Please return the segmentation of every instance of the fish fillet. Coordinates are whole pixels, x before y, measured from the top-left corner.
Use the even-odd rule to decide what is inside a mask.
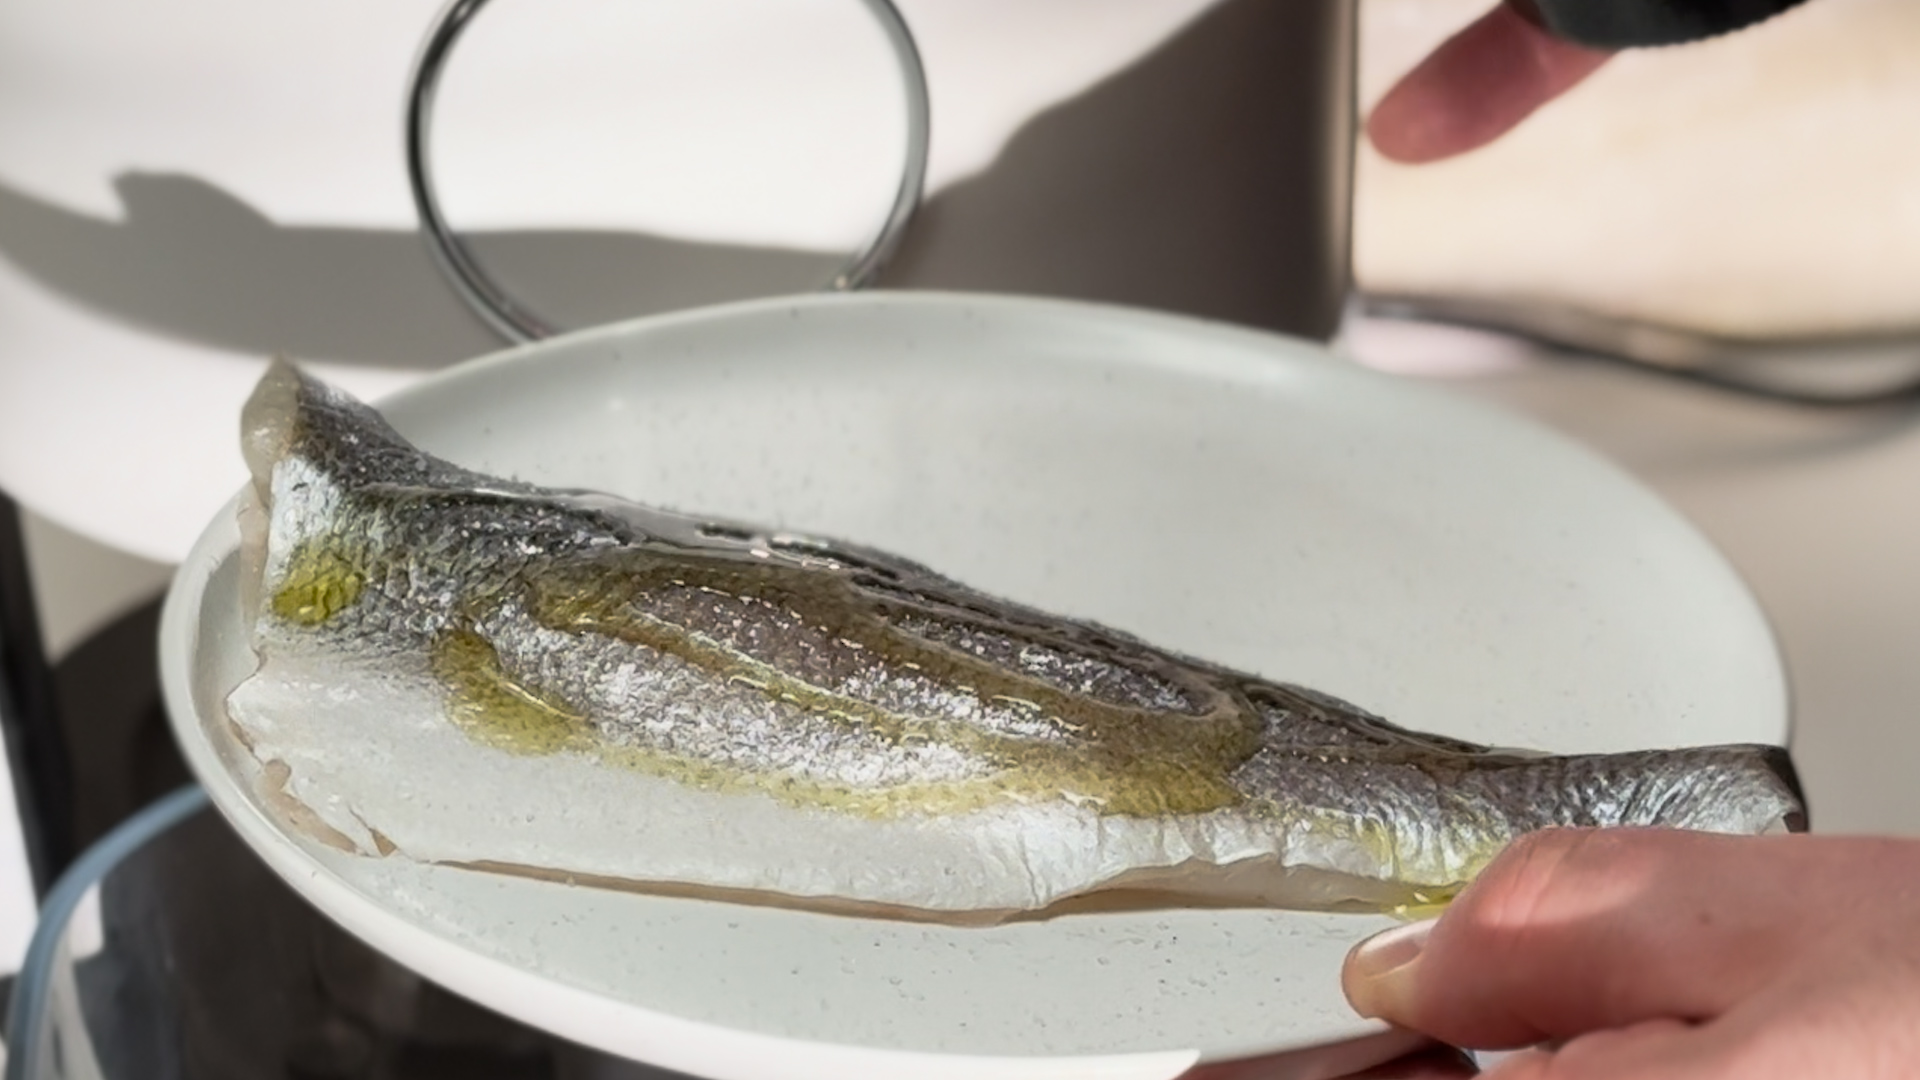
[[[245,408],[242,437],[254,484],[241,514],[243,578],[259,669],[228,698],[232,731],[264,797],[303,833],[351,851],[614,886],[956,921],[988,921],[1112,902],[1392,910],[1442,903],[1515,836],[1552,825],[1654,825],[1742,833],[1801,827],[1805,816],[1782,748],[1739,746],[1564,757],[1498,751],[1403,729],[1333,697],[1174,655],[1112,630],[996,600],[883,552],[647,508],[600,494],[548,490],[468,471],[414,449],[368,407],[282,363],[273,366]]]

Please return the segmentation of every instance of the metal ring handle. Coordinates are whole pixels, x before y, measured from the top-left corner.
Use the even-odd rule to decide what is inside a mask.
[[[406,119],[406,157],[411,193],[433,261],[464,302],[503,338],[519,344],[551,336],[559,330],[517,301],[492,279],[450,226],[438,202],[428,150],[432,111],[441,75],[459,35],[486,0],[452,0],[438,17],[422,47],[409,84]],[[930,129],[929,95],[920,55],[908,27],[891,0],[861,0],[880,23],[895,53],[906,93],[908,128],[905,166],[891,208],[875,235],[844,264],[826,288],[837,291],[856,289],[868,283],[895,249],[919,204],[926,174]]]

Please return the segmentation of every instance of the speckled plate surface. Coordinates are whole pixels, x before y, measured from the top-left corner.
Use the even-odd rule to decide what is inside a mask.
[[[1351,366],[1306,343],[1222,325],[1095,305],[975,296],[871,294],[750,303],[608,327],[478,361],[410,388],[381,407],[423,447],[472,468],[845,538],[898,552],[991,593],[1116,626],[1177,650],[1327,690],[1414,727],[1505,745],[1567,752],[1786,738],[1786,694],[1772,639],[1752,599],[1720,557],[1666,506],[1603,461],[1531,424]],[[850,1078],[1166,1080],[1197,1061],[1286,1052],[1298,1078],[1327,1077],[1393,1053],[1403,1038],[1351,1014],[1337,990],[1338,962],[1351,943],[1389,923],[1381,918],[1256,911],[1102,912],[994,928],[949,928],[611,892],[339,854],[292,837],[237,779],[221,703],[252,663],[238,612],[231,510],[214,520],[179,573],[163,620],[163,675],[177,734],[216,804],[260,854],[321,909],[397,959],[486,1005],[607,1051],[722,1080],[846,1080]]]

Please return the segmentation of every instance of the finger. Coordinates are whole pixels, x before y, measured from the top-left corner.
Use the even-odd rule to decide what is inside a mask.
[[[1460,1050],[1439,1044],[1431,1044],[1394,1060],[1342,1078],[1342,1080],[1462,1080],[1476,1075],[1478,1071],[1470,1057]],[[1300,1075],[1301,1061],[1299,1053],[1287,1053],[1268,1057],[1199,1067],[1183,1075],[1179,1080],[1283,1080]]]
[[[1714,1068],[1712,1048],[1704,1046],[1694,1027],[1678,1021],[1652,1021],[1626,1028],[1584,1035],[1554,1049],[1535,1049],[1516,1054],[1492,1065],[1484,1075],[1487,1080],[1664,1080],[1719,1078],[1724,1073]],[[1758,1080],[1753,1076],[1739,1080]]]
[[[1913,845],[1854,838],[1730,837],[1670,830],[1548,830],[1521,839],[1494,861],[1439,920],[1393,930],[1356,948],[1342,976],[1349,997],[1360,1011],[1458,1045],[1485,1047],[1522,1045],[1655,1019],[1710,1019],[1757,992],[1799,957],[1818,958],[1834,930],[1892,888],[1920,889],[1920,860]]]
[[[1503,3],[1446,41],[1397,83],[1375,107],[1366,126],[1371,141],[1386,158],[1408,163],[1430,162],[1485,145],[1514,127],[1539,107],[1574,86],[1602,64],[1612,54],[1568,43],[1554,37],[1512,2]]]

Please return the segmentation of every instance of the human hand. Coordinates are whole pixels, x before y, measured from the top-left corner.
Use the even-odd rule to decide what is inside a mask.
[[[1404,163],[1422,163],[1457,155],[1495,140],[1549,100],[1573,87],[1613,54],[1568,43],[1551,35],[1533,19],[1530,0],[1507,0],[1442,44],[1406,75],[1377,103],[1366,125],[1367,134],[1382,155]]]
[[[1668,1078],[1894,1077],[1920,1074],[1920,842],[1850,837],[1727,837],[1671,830],[1551,830],[1524,838],[1495,860],[1439,920],[1392,930],[1356,948],[1343,975],[1347,993],[1357,1010],[1456,1044],[1480,1048],[1549,1045],[1509,1057],[1486,1075],[1503,1080],[1551,1076],[1562,1080]]]

